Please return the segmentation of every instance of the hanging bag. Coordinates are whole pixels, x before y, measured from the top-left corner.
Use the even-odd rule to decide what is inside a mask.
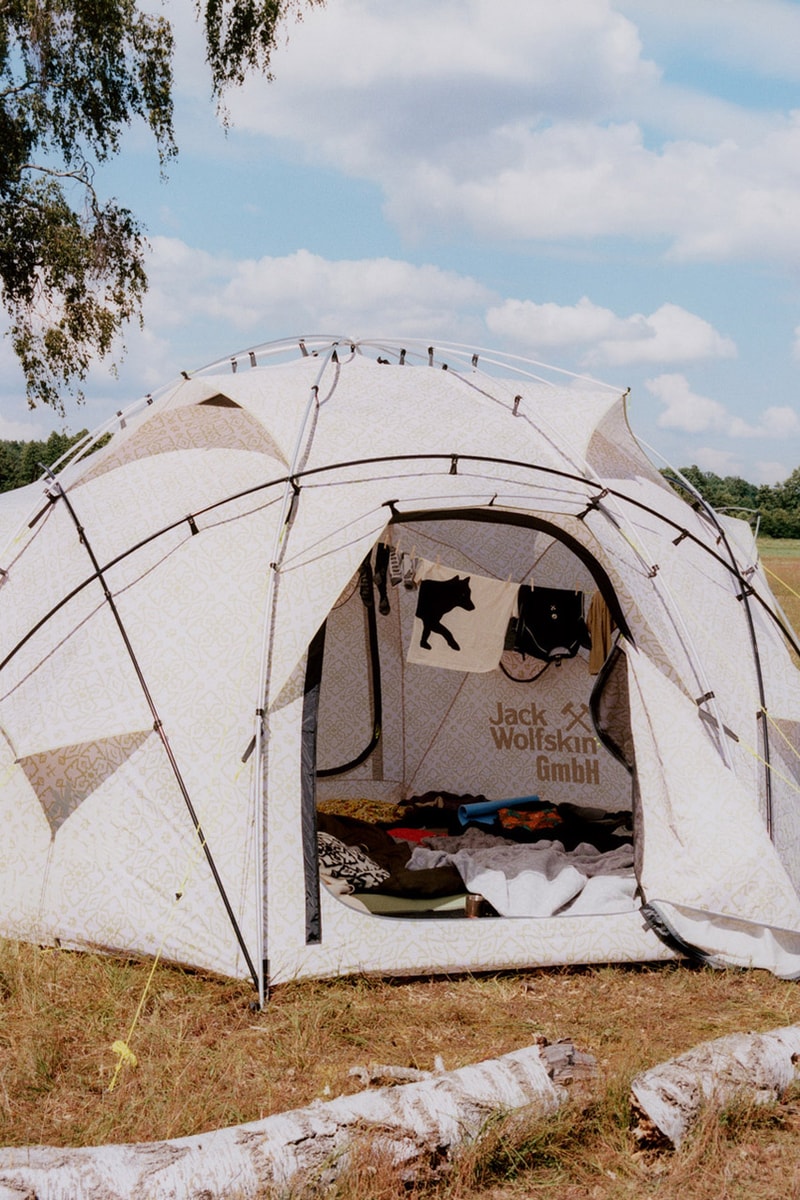
[[[522,655],[530,656],[547,662],[575,656],[581,647],[590,648],[591,640],[583,615],[583,594],[572,590],[541,587],[531,588],[523,584],[518,591],[518,615],[513,633],[513,650]]]

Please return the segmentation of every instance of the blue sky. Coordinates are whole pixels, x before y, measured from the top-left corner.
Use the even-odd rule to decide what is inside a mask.
[[[165,7],[175,26],[179,158],[162,182],[154,148],[144,129],[131,129],[120,157],[97,181],[145,220],[151,245],[145,331],[131,329],[117,380],[98,362],[81,409],[68,399],[66,422],[41,409],[29,413],[8,342],[0,343],[0,437],[42,437],[54,428],[93,427],[119,408],[177,375],[252,345],[302,333],[423,337],[507,350],[630,388],[633,430],[671,461],[774,484],[800,464],[800,4],[790,0],[414,0],[333,0],[306,13],[275,57],[273,83],[253,79],[227,99],[231,122],[227,134],[215,118],[201,40],[189,0],[171,0]]]

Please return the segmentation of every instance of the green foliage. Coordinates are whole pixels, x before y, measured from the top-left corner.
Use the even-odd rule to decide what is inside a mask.
[[[219,98],[227,87],[242,84],[249,70],[257,70],[272,79],[270,63],[278,29],[292,13],[300,21],[305,6],[322,6],[326,0],[204,0],[196,0],[197,13],[203,20],[206,34],[207,58],[212,74],[214,94]]]
[[[1,0],[0,15],[0,294],[11,319],[11,340],[24,372],[29,406],[44,403],[63,413],[63,391],[85,380],[94,358],[109,356],[122,329],[132,318],[141,321],[141,303],[147,287],[144,231],[134,214],[114,199],[102,202],[95,187],[97,167],[120,152],[124,132],[136,121],[143,121],[153,135],[162,169],[177,152],[173,131],[173,30],[167,17],[141,11],[136,0]],[[292,13],[299,18],[304,6],[325,3],[321,0],[197,0],[198,15],[204,20],[213,93],[219,101],[226,87],[241,83],[248,70],[260,69],[269,76],[270,56],[281,23]]]
[[[689,467],[681,468],[681,473],[715,509],[745,509],[756,510],[759,506],[761,488],[737,476],[720,477],[713,472],[704,472],[694,465]]]
[[[85,429],[74,435],[52,432],[46,441],[0,441],[0,492],[4,492],[33,482],[43,476],[42,465],[49,467],[64,455],[74,445],[87,435]]]
[[[721,477],[712,472],[704,472],[696,465],[680,468],[680,473],[714,509],[750,520],[753,525],[759,519],[759,531],[762,536],[784,539],[800,537],[800,468],[795,469],[786,481],[773,486],[752,484],[738,476]],[[685,489],[675,485],[680,494],[686,498],[688,494]],[[669,482],[673,482],[670,471],[662,472]]]
[[[95,356],[107,357],[123,324],[139,313],[146,284],[143,231],[132,214],[114,201],[101,202],[94,186],[95,165],[118,153],[122,132],[136,117],[145,121],[155,136],[162,164],[176,152],[172,131],[172,31],[167,19],[139,13],[134,0],[6,0],[0,8],[0,134],[5,152],[0,160],[0,280],[4,304],[11,317],[11,339],[25,376],[29,404],[46,403],[63,412],[62,391],[72,380],[83,381]]]

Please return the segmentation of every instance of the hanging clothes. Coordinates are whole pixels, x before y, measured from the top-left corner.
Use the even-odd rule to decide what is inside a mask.
[[[497,668],[503,652],[507,627],[516,607],[518,584],[471,574],[462,574],[420,558],[414,578],[418,585],[418,598],[408,655],[409,662],[462,671],[487,672]]]
[[[587,616],[587,622],[591,639],[591,645],[589,657],[589,670],[592,675],[598,674],[610,652],[615,624],[604,598],[598,589],[592,596]]]

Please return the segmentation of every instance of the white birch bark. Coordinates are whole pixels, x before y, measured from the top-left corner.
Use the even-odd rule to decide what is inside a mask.
[[[281,1194],[305,1177],[331,1181],[347,1162],[347,1148],[365,1135],[374,1137],[379,1151],[410,1174],[479,1135],[491,1115],[528,1108],[543,1118],[557,1109],[567,1093],[551,1076],[567,1079],[586,1074],[588,1056],[572,1053],[571,1043],[560,1043],[550,1049],[558,1063],[549,1066],[545,1046],[537,1044],[482,1063],[438,1074],[422,1081],[344,1096],[247,1124],[162,1142],[78,1148],[29,1147],[0,1149],[0,1200],[210,1200],[226,1197],[240,1200],[263,1195],[266,1190]]]
[[[742,1098],[758,1103],[776,1101],[800,1075],[800,1026],[790,1026],[763,1033],[738,1033],[700,1044],[686,1053],[658,1065],[638,1075],[631,1084],[632,1104],[636,1123],[634,1134],[642,1144],[667,1140],[677,1149],[703,1109],[710,1106],[718,1108]]]

